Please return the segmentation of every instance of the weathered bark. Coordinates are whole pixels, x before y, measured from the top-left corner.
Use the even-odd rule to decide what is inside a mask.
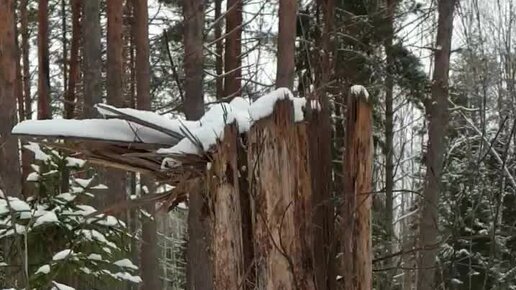
[[[48,18],[48,0],[38,1],[38,119],[51,119],[50,97],[49,94],[50,87],[49,68],[49,53]]]
[[[435,288],[435,259],[439,245],[438,213],[439,189],[443,157],[445,147],[444,138],[448,121],[448,77],[450,62],[451,41],[453,28],[453,20],[456,0],[440,0],[438,4],[438,23],[433,77],[432,76],[431,100],[425,104],[429,121],[428,130],[428,148],[425,156],[426,172],[423,193],[423,201],[421,205],[421,214],[419,240],[422,249],[418,262],[418,290],[429,290]]]
[[[151,106],[150,87],[150,75],[149,52],[148,25],[148,13],[147,0],[141,0],[137,1],[134,1],[134,35],[136,54],[135,64],[136,70],[136,78],[137,86],[136,84],[137,100],[137,108],[143,108],[150,110]]]
[[[229,98],[240,96],[241,92],[241,45],[242,23],[243,0],[228,0],[227,3],[225,47],[224,64],[225,68],[224,91],[224,97]]]
[[[15,196],[21,194],[20,171],[20,166],[18,158],[18,142],[10,133],[12,128],[16,123],[16,90],[15,86],[16,76],[16,62],[15,23],[15,5],[13,0],[0,1],[0,42],[1,46],[0,61],[0,65],[2,72],[0,75],[0,170],[0,188],[5,194]]]
[[[321,106],[321,111],[313,110],[308,127],[310,146],[310,163],[312,175],[313,210],[312,221],[313,241],[314,271],[317,289],[335,289],[335,280],[336,272],[335,261],[334,214],[334,205],[331,201],[332,197],[332,152],[331,133],[332,129],[330,117],[331,111],[328,94],[329,94],[328,84],[333,77],[333,61],[334,47],[331,37],[334,25],[335,1],[327,0],[320,3],[323,13],[324,26],[320,42],[322,52],[319,73],[316,79],[317,92],[312,96]]]
[[[341,265],[343,279],[339,289],[368,290],[372,289],[372,262],[371,229],[371,212],[372,198],[371,194],[372,184],[372,159],[373,155],[372,132],[372,109],[365,96],[358,96],[352,93],[349,98],[346,122],[346,151],[344,157],[344,181],[343,204],[341,210],[343,222],[343,251]]]
[[[107,103],[117,107],[125,107],[125,102],[123,96],[123,32],[123,0],[111,0],[107,2],[107,55]],[[126,195],[125,188],[125,182],[126,172],[115,169],[108,169],[104,177],[106,185],[110,188],[110,194],[103,196],[103,201],[106,206],[125,199]]]
[[[183,110],[188,120],[198,120],[204,113],[203,78],[203,67],[204,63],[203,48],[204,4],[203,0],[183,1],[184,35],[184,43],[185,99],[183,105]],[[199,186],[196,190],[192,190],[189,195],[188,228],[187,261],[187,289],[204,289],[208,290],[213,289],[212,261],[211,261],[208,249],[211,242],[210,231],[209,213],[207,211],[208,207],[204,190]]]
[[[256,271],[256,289],[315,289],[312,264],[310,223],[311,217],[311,185],[306,126],[302,124],[294,124],[293,111],[291,101],[278,101],[275,107],[273,115],[254,124],[249,134],[248,154],[250,193],[253,198],[255,211],[253,224]]]
[[[215,0],[215,19],[219,21],[215,25],[214,29],[214,33],[215,39],[220,39],[215,44],[216,61],[215,66],[217,78],[216,79],[216,97],[219,99],[224,96],[224,88],[223,65],[223,42],[221,38],[222,34],[222,25],[223,21],[220,19],[221,15],[222,5],[222,0]]]
[[[111,0],[107,2],[107,83],[107,103],[119,107],[124,107],[123,90],[123,10],[123,0]]]
[[[186,1],[183,4],[184,32],[184,50],[185,56],[184,60],[185,82],[185,89],[184,112],[187,118],[191,120],[198,120],[204,113],[203,78],[204,72],[203,68],[204,64],[203,47],[204,5],[204,1],[198,0]]]
[[[213,261],[213,289],[241,289],[245,272],[244,263],[242,237],[242,224],[240,203],[239,180],[239,175],[237,159],[238,147],[238,130],[235,125],[229,125],[225,127],[224,138],[218,146],[206,178],[207,188],[211,216],[212,242],[210,249]]]
[[[278,47],[276,77],[276,87],[286,87],[290,89],[293,89],[295,70],[295,40],[296,36],[297,4],[297,0],[279,0],[279,22]]]
[[[102,103],[101,70],[102,66],[101,51],[101,37],[100,14],[100,0],[89,0],[83,2],[82,34],[83,54],[83,60],[82,64],[83,72],[83,103],[82,118],[91,118],[98,115],[93,106],[98,103]]]
[[[69,68],[69,73],[67,89],[65,96],[64,111],[64,118],[71,119],[74,117],[75,104],[76,100],[76,84],[79,78],[79,50],[81,30],[80,24],[81,24],[80,18],[81,12],[81,5],[82,1],[78,0],[72,0],[72,39],[70,55]]]
[[[249,290],[254,289],[255,284],[254,257],[253,230],[253,218],[252,199],[249,192],[249,184],[248,180],[249,174],[249,168],[247,156],[247,149],[244,147],[247,143],[247,136],[241,135],[240,144],[244,146],[238,146],[238,159],[239,179],[240,202],[242,226],[243,261],[244,268],[245,272],[243,289]]]

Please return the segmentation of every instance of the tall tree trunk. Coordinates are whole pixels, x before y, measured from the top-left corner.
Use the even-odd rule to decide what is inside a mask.
[[[64,118],[71,119],[74,117],[75,106],[76,100],[76,84],[79,78],[79,51],[81,31],[81,19],[80,21],[81,13],[81,5],[82,1],[78,0],[72,0],[72,39],[70,55],[69,68],[69,72],[67,88],[65,95],[64,114]]]
[[[184,35],[184,53],[185,89],[185,99],[183,105],[183,110],[188,120],[198,120],[204,113],[203,74],[204,59],[203,54],[203,37],[204,15],[205,6],[203,0],[183,1]],[[188,230],[187,261],[187,289],[213,289],[213,270],[208,249],[211,242],[209,217],[206,211],[207,203],[201,190],[189,193]]]
[[[276,87],[286,87],[290,89],[293,89],[295,70],[295,46],[297,15],[297,0],[279,0],[279,22],[278,47],[276,77]]]
[[[0,189],[5,195],[18,196],[21,194],[20,169],[17,139],[11,136],[11,129],[16,123],[16,90],[15,86],[16,76],[16,65],[17,57],[15,35],[15,1],[11,0],[0,1],[0,107]],[[14,243],[3,243],[2,251],[12,254],[6,255],[8,264],[13,264],[20,265],[20,258],[24,254],[18,249],[11,252],[11,248],[21,244],[19,240],[15,240]],[[10,268],[6,271],[5,280],[9,285],[22,287],[22,280],[23,266],[15,268]]]
[[[23,79],[24,101],[24,109],[25,115],[24,119],[31,119],[32,117],[31,87],[30,80],[30,73],[29,50],[30,45],[29,42],[28,13],[28,0],[22,0],[20,4],[21,20],[21,32],[22,42],[21,47],[23,66]]]
[[[147,0],[141,0],[137,1],[134,1],[134,30],[135,36],[134,36],[136,52],[136,58],[135,62],[136,72],[137,108],[148,110],[152,109],[151,108],[150,83],[149,45],[148,32],[148,13]]]
[[[215,0],[215,20],[218,21],[215,25],[214,31],[215,39],[220,40],[215,43],[216,46],[215,50],[216,56],[216,65],[215,63],[217,79],[216,80],[216,97],[219,99],[223,97],[224,95],[223,59],[223,42],[221,38],[222,34],[222,25],[223,21],[220,19],[221,15],[222,5],[222,0]]]
[[[62,50],[63,54],[62,56],[63,62],[62,60],[63,84],[63,90],[66,94],[67,90],[68,80],[68,51],[67,28],[67,21],[66,4],[66,0],[61,0],[61,28],[62,38],[61,36]]]
[[[344,231],[343,229],[342,280],[342,289],[367,290],[372,289],[372,256],[371,233],[372,177],[372,161],[373,155],[372,132],[372,106],[368,102],[367,93],[361,92],[352,92],[348,100],[348,111],[346,121],[346,151],[344,157],[344,185],[342,213]]]
[[[107,74],[107,103],[117,107],[125,107],[125,102],[123,95],[123,67],[124,63],[123,58],[123,16],[124,6],[123,0],[109,0],[107,3],[107,66],[106,70]],[[106,169],[104,177],[105,182],[110,190],[110,194],[105,194],[102,198],[104,205],[110,205],[125,199],[126,197],[126,172],[118,169]]]
[[[434,56],[434,70],[432,79],[431,100],[425,104],[429,123],[427,151],[425,158],[426,168],[425,180],[423,192],[423,201],[421,205],[421,214],[419,240],[422,250],[418,262],[418,290],[429,290],[435,288],[435,259],[439,245],[438,239],[439,235],[438,206],[440,191],[440,183],[442,164],[445,147],[444,138],[448,121],[448,76],[450,63],[451,43],[453,28],[453,22],[456,0],[438,0],[438,23],[435,55]]]
[[[123,0],[111,0],[107,2],[107,71],[107,100],[108,104],[120,107],[124,107],[123,90],[123,12]]]
[[[391,253],[394,230],[393,225],[393,200],[394,178],[394,168],[393,157],[394,153],[393,140],[394,136],[393,125],[393,102],[394,84],[393,67],[395,59],[393,53],[394,25],[394,13],[396,8],[397,0],[386,0],[386,11],[387,27],[388,31],[384,43],[384,47],[386,55],[386,67],[387,67],[385,79],[385,146],[384,150],[385,160],[385,192],[384,227],[387,234],[387,254]],[[391,289],[391,285],[392,277],[387,276],[384,289]],[[389,260],[385,260],[386,267],[390,267]]]
[[[49,30],[48,17],[48,0],[38,1],[38,119],[51,119],[51,113],[49,92],[50,88],[49,67],[49,35],[48,28]]]
[[[239,97],[241,93],[241,46],[242,22],[242,16],[243,4],[242,0],[228,0],[227,3],[225,49],[224,64],[225,68],[224,91],[224,96],[227,98]]]
[[[82,34],[83,52],[83,62],[82,66],[83,70],[83,103],[82,118],[91,118],[98,115],[93,106],[98,103],[102,103],[101,71],[102,65],[101,52],[101,35],[100,12],[100,0],[89,0],[83,2]]]
[[[151,111],[150,88],[149,40],[148,37],[148,9],[146,0],[133,1],[133,6],[134,18],[133,27],[136,54],[135,61],[136,93],[136,109]],[[141,275],[143,282],[140,289],[160,289],[158,250],[157,239],[158,241],[157,232],[156,217],[152,218],[142,217],[142,239],[140,251]],[[155,181],[150,178],[144,177],[141,183],[150,189],[155,188],[154,183]],[[153,214],[153,205],[146,210]]]
[[[21,189],[18,153],[18,147],[16,138],[11,137],[11,129],[16,123],[16,90],[15,86],[16,76],[16,62],[17,58],[15,36],[15,8],[14,1],[0,1],[0,43],[1,47],[0,60],[0,65],[2,72],[0,75],[0,170],[0,188],[5,194],[15,196],[21,194]]]
[[[333,66],[334,45],[331,39],[334,23],[335,0],[326,0],[319,3],[322,7],[324,24],[323,31],[319,44],[323,53],[320,57],[320,65],[316,68],[319,72],[315,82],[317,90],[312,96],[321,106],[321,111],[313,110],[309,125],[310,163],[312,175],[313,210],[312,222],[313,226],[313,248],[315,276],[318,289],[335,289],[335,276],[336,276],[334,227],[333,223],[334,215],[332,200],[332,163],[331,122],[330,118],[331,110],[329,99],[330,91],[328,87],[330,80],[334,77]]]
[[[32,117],[32,101],[31,90],[30,73],[29,50],[29,39],[28,16],[28,0],[23,0],[20,2],[21,42],[22,65],[23,87],[23,102],[20,106],[25,114],[21,120],[30,120]],[[31,170],[32,154],[29,150],[22,148],[22,181],[26,180],[27,177]],[[22,182],[23,196],[31,196],[31,187],[28,183]]]

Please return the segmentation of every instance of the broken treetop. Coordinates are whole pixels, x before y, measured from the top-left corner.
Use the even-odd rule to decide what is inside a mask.
[[[223,139],[224,128],[227,124],[236,123],[241,133],[247,132],[253,123],[272,114],[276,101],[287,99],[292,101],[294,109],[295,122],[302,121],[304,117],[303,110],[306,104],[306,99],[294,97],[291,91],[286,88],[279,88],[251,103],[240,97],[234,99],[229,103],[218,103],[210,106],[205,115],[198,121],[187,121],[179,118],[173,119],[148,111],[144,111],[127,108],[118,108],[104,104],[99,104],[95,107],[107,119],[96,119],[74,120],[64,119],[42,120],[32,120],[24,121],[15,126],[11,132],[15,135],[22,135],[43,138],[74,139],[96,141],[107,143],[121,143],[135,145],[151,145],[146,148],[154,148],[156,153],[162,157],[184,155],[201,155],[215,145],[218,139]]]

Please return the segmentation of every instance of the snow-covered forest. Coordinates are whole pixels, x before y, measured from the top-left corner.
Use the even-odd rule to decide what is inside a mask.
[[[516,289],[516,15],[516,0],[95,0],[0,0],[0,289],[190,289],[430,290],[439,289],[492,290]]]

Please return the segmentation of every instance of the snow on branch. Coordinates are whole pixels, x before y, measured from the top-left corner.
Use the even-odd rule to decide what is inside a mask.
[[[240,133],[246,133],[254,123],[272,114],[276,103],[281,100],[288,100],[292,102],[294,111],[294,122],[304,121],[304,110],[307,103],[306,99],[294,97],[293,93],[287,88],[279,88],[263,96],[251,104],[246,100],[240,97],[234,98],[230,103],[218,103],[210,106],[204,116],[198,121],[188,121],[177,118],[172,119],[149,111],[144,111],[128,108],[118,108],[104,104],[96,105],[97,111],[107,119],[70,120],[64,119],[23,121],[14,127],[12,134],[44,138],[73,139],[99,141],[103,144],[110,143],[115,147],[121,143],[128,144],[125,152],[120,151],[120,147],[114,148],[101,147],[94,153],[90,145],[86,146],[89,150],[85,153],[90,159],[105,165],[133,170],[157,171],[155,165],[166,164],[167,160],[175,163],[175,167],[180,164],[178,156],[202,156],[217,144],[223,137],[225,125],[236,124]],[[146,152],[131,150],[131,144],[149,144],[154,146]],[[368,94],[365,89],[361,89],[357,87],[357,91]],[[53,145],[66,147],[66,144],[57,144]],[[318,104],[309,104],[317,108]],[[73,147],[72,150],[84,150]]]
[[[137,143],[167,145],[177,143],[177,139],[156,130],[128,121],[117,119],[104,120],[100,119],[72,120],[64,119],[55,119],[51,120],[32,120],[24,121],[16,125],[12,130],[12,134],[17,135],[24,135],[44,137],[52,137],[66,139],[71,138],[75,139],[96,140],[110,142]]]

